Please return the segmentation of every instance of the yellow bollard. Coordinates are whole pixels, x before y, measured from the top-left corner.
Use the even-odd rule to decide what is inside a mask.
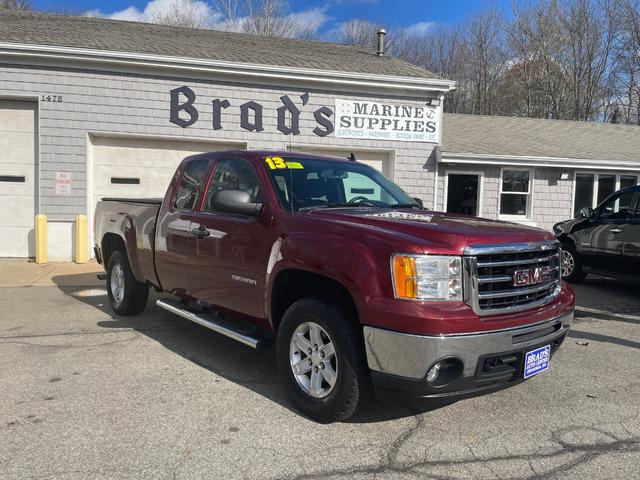
[[[36,264],[43,264],[48,262],[48,254],[47,231],[47,219],[46,215],[42,214],[35,215],[35,225],[36,247]]]
[[[75,222],[75,263],[82,264],[87,263],[89,259],[87,246],[88,242],[87,233],[87,227],[88,221],[86,215],[77,215]]]

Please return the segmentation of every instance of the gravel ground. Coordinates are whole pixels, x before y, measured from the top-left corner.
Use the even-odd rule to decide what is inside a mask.
[[[0,288],[0,478],[111,479],[152,478],[182,479],[427,478],[640,478],[640,294],[640,286],[593,278],[576,289],[578,305],[573,331],[553,360],[550,370],[516,387],[447,405],[383,403],[376,401],[349,422],[321,426],[299,415],[290,405],[277,382],[274,352],[257,352],[149,305],[143,315],[132,318],[116,318],[110,311],[102,284],[96,282],[90,272],[72,281],[62,276],[52,279],[59,286]]]

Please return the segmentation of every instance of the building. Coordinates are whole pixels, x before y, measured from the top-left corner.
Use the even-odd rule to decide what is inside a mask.
[[[548,229],[556,222],[573,217],[584,207],[594,207],[616,190],[638,184],[640,173],[640,127],[636,126],[523,118],[445,114],[443,129],[443,152],[438,168],[435,208],[521,223]]]
[[[549,228],[554,222],[572,216],[575,204],[592,203],[611,189],[629,183],[640,174],[639,128],[534,120],[446,115],[443,122],[442,108],[445,94],[456,85],[427,71],[364,47],[88,18],[31,13],[0,12],[0,148],[0,257],[34,256],[34,214],[47,215],[49,260],[72,259],[74,219],[84,213],[91,221],[96,201],[103,196],[161,197],[177,163],[190,153],[229,149],[286,149],[349,156],[377,167],[412,195],[422,199],[426,207],[514,220]]]

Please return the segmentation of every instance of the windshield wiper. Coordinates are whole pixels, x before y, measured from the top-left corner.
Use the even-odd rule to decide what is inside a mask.
[[[298,211],[308,211],[316,209],[344,208],[349,208],[366,207],[370,208],[374,207],[375,208],[380,206],[369,202],[363,201],[364,202],[350,203],[347,202],[343,203],[337,203],[323,204],[314,206],[304,207],[300,208]]]
[[[399,208],[415,208],[422,209],[418,204],[414,203],[400,203],[396,204],[392,204],[388,207],[394,209]]]

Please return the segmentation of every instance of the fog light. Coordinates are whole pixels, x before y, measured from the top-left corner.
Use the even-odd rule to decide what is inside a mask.
[[[435,381],[439,373],[441,364],[438,362],[428,371],[427,376],[426,378],[429,383],[431,383]]]

